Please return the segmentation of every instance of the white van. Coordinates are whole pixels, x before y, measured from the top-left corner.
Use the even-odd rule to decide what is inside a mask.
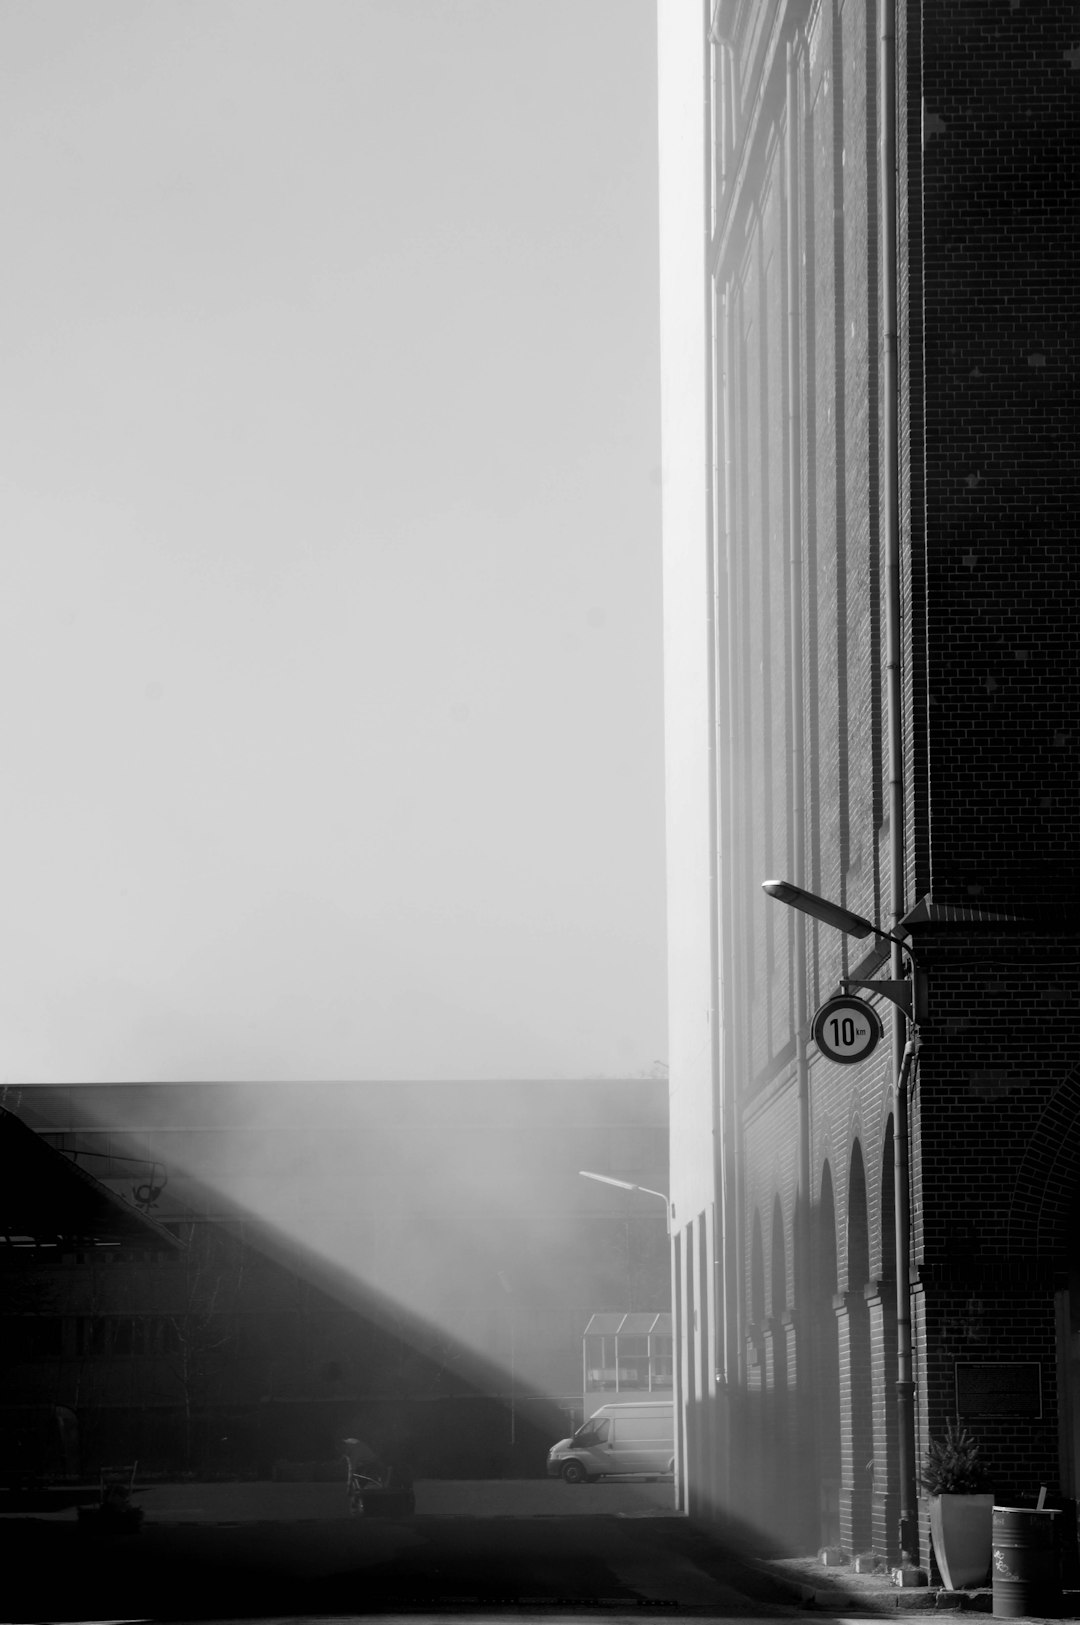
[[[645,1402],[604,1404],[570,1437],[559,1441],[548,1451],[547,1474],[576,1484],[615,1474],[671,1474],[674,1470],[674,1415],[672,1399]]]

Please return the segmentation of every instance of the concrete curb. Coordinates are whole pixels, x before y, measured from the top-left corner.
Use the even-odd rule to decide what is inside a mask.
[[[786,1593],[794,1605],[811,1612],[834,1614],[863,1614],[903,1612],[993,1612],[993,1593],[990,1587],[961,1591],[952,1591],[940,1586],[902,1588],[894,1585],[886,1574],[869,1574],[862,1578],[864,1583],[848,1586],[841,1581],[833,1585],[816,1585],[812,1579],[788,1574],[776,1563],[758,1559],[750,1565],[769,1578],[773,1585]],[[1066,1590],[1063,1595],[1063,1607],[1052,1618],[1063,1621],[1080,1619],[1080,1591]]]
[[[777,1570],[775,1565],[767,1561],[758,1561],[753,1566],[789,1595],[795,1604],[809,1611],[851,1614],[882,1612],[974,1611],[988,1613],[992,1611],[992,1591],[988,1588],[975,1591],[949,1591],[942,1587],[918,1587],[902,1588],[894,1585],[885,1575],[865,1577],[866,1583],[860,1586],[848,1587],[842,1584],[820,1586]]]

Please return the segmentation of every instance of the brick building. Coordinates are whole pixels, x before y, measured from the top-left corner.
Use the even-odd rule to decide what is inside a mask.
[[[871,0],[664,0],[659,14],[672,1174],[682,1496],[692,1513],[732,1507],[805,1551],[826,1544],[892,1559],[908,1556],[930,1563],[926,1508],[913,1483],[928,1442],[958,1415],[980,1439],[997,1499],[1032,1503],[1041,1485],[1075,1499],[1080,1471],[1080,1035],[1078,1015],[1077,610],[1074,245],[1078,39],[1073,6],[933,0]],[[812,1016],[843,979],[911,983],[911,956],[879,936],[862,940],[763,895],[761,882],[779,875],[894,932],[926,974],[915,1054],[904,1014],[878,991],[860,990],[882,1019],[885,1039],[859,1063],[830,1063],[809,1035]]]

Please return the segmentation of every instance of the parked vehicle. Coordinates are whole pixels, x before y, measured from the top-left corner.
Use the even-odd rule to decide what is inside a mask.
[[[674,1473],[674,1409],[672,1400],[603,1405],[570,1437],[559,1441],[548,1451],[547,1474],[575,1484],[613,1475],[644,1474],[652,1476]]]

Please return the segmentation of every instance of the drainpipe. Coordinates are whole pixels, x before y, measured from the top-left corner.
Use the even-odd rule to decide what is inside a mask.
[[[722,1182],[724,1253],[724,1364],[729,1406],[733,1404],[741,1378],[739,1311],[740,1305],[740,1205],[737,1192],[736,1119],[734,1104],[735,1051],[734,1026],[735,922],[732,904],[733,888],[727,887],[728,906],[723,911],[722,959],[724,979],[723,1089],[722,1094],[723,1147]],[[735,738],[734,711],[737,696],[735,614],[732,586],[734,571],[734,452],[732,419],[733,365],[735,326],[730,281],[724,292],[723,411],[725,592],[726,692],[724,699],[725,732],[729,743]],[[729,847],[725,860],[726,878],[730,878],[733,855],[731,850],[733,825],[732,788],[735,762],[728,756],[724,796]],[[732,1471],[739,1472],[739,1465],[733,1461]]]
[[[786,65],[786,176],[788,399],[788,563],[790,611],[789,648],[791,696],[792,872],[796,885],[805,886],[805,742],[803,676],[801,470],[801,371],[799,224],[797,187],[799,96],[796,48],[788,42]],[[798,1347],[799,1373],[806,1372],[806,1391],[813,1392],[813,1342],[809,1313],[812,1296],[810,1270],[811,1156],[810,1089],[808,1043],[807,930],[805,916],[792,910],[794,929],[793,981],[795,1002],[794,1018],[798,1151],[798,1182],[794,1229],[795,1267],[795,1304],[802,1317]],[[812,1415],[807,1414],[808,1442],[813,1438]]]
[[[802,427],[801,326],[799,322],[799,186],[796,179],[799,160],[799,53],[792,41],[788,44],[788,594],[791,605],[791,792],[791,870],[798,886],[806,886],[806,732],[802,686]],[[814,1332],[811,1307],[815,1292],[810,1275],[810,1124],[809,989],[807,982],[807,916],[794,909],[794,1037],[796,1041],[797,1133],[799,1137],[799,1177],[794,1218],[794,1265],[797,1269],[794,1302],[799,1313],[799,1386],[812,1395],[815,1387]],[[799,1423],[802,1456],[815,1483],[818,1438],[813,1406],[803,1406]]]
[[[706,478],[707,499],[706,576],[707,604],[707,681],[709,864],[710,1065],[713,1187],[711,1276],[713,1312],[705,1321],[706,1335],[700,1342],[700,1397],[712,1396],[708,1433],[712,1448],[699,1491],[729,1507],[733,1488],[730,1393],[731,1375],[725,1353],[728,1281],[728,1222],[725,1194],[728,1129],[725,1113],[725,1092],[731,1072],[724,1067],[725,969],[721,922],[721,894],[726,856],[722,835],[723,765],[720,738],[721,693],[720,688],[721,540],[719,522],[717,412],[720,404],[717,386],[717,302],[715,280],[707,269],[704,283],[705,323],[708,344]],[[717,161],[726,173],[727,153],[726,133],[721,135],[719,161],[716,152],[715,112],[718,96],[717,68],[724,73],[724,45],[711,24],[707,32],[705,106],[713,108],[713,118],[704,117],[704,242],[710,244],[719,206],[722,181],[714,174]],[[706,1317],[707,1304],[698,1305],[699,1315]],[[726,111],[726,97],[719,97],[722,114]],[[726,423],[727,402],[725,394],[723,408]]]
[[[716,1388],[718,1375],[723,1377],[725,1390],[728,1376],[723,1353],[723,1301],[720,1295],[726,1276],[726,1216],[723,1199],[726,1128],[724,1117],[724,1072],[722,1063],[723,977],[720,943],[721,840],[718,729],[719,638],[718,633],[719,590],[717,560],[715,443],[715,349],[713,345],[708,405],[708,514],[706,562],[707,620],[707,729],[709,862],[708,883],[709,902],[710,1066],[714,1184],[713,1243],[714,1320],[708,1332],[700,1374],[700,1398]],[[730,1489],[730,1440],[715,1441],[712,1471],[725,1476],[724,1504]],[[710,303],[705,332],[713,333],[712,277],[706,281]],[[707,1305],[698,1304],[698,1313],[704,1318]]]
[[[710,962],[713,1005],[710,1035],[713,1114],[713,1143],[716,1198],[714,1289],[716,1309],[716,1343],[710,1352],[714,1362],[712,1374],[724,1409],[725,1443],[716,1467],[720,1505],[730,1508],[734,1485],[731,1399],[737,1377],[729,1358],[729,1309],[732,1250],[730,1244],[728,1080],[731,1076],[728,1036],[731,962],[729,954],[728,910],[720,910],[728,857],[724,834],[728,826],[727,777],[731,764],[723,759],[721,740],[730,736],[727,696],[721,685],[720,625],[728,594],[725,549],[729,507],[729,471],[726,458],[723,479],[723,533],[719,521],[716,412],[719,405],[725,454],[728,444],[729,405],[726,342],[719,356],[721,372],[719,392],[714,371],[710,393],[710,529],[708,559],[709,692]],[[718,302],[710,286],[710,333],[720,335]],[[712,364],[715,369],[720,347],[713,343]]]
[[[902,943],[905,902],[903,742],[901,658],[901,589],[899,508],[897,212],[896,0],[882,0],[880,42],[881,129],[880,133],[881,255],[884,315],[882,521],[885,558],[890,891],[891,975],[895,982],[905,978]],[[913,1051],[902,1010],[893,1009],[893,1057],[896,1086],[894,1136],[894,1180],[897,1310],[897,1381],[898,1461],[900,1484],[900,1540],[903,1565],[917,1567],[919,1551],[915,1457],[914,1393],[910,1293],[911,1265],[907,1083]],[[917,976],[911,973],[912,1027],[919,1017],[916,1007]]]
[[[914,1393],[910,1307],[910,1215],[908,1176],[909,1164],[908,1123],[909,1077],[920,1044],[915,1027],[904,1046],[898,1074],[894,1112],[894,1210],[897,1271],[897,1364],[898,1462],[901,1492],[900,1515],[901,1562],[906,1567],[918,1567],[918,1527],[915,1472]],[[903,1023],[901,1011],[894,1012],[894,1030]],[[911,982],[913,1002],[916,996],[917,974],[913,972]]]

